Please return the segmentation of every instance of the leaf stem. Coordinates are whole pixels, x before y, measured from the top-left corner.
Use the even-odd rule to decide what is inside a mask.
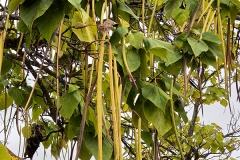
[[[122,40],[122,51],[123,61],[126,69],[128,73],[129,77],[131,80],[135,88],[138,90],[138,88],[132,75],[127,63],[126,55],[125,46],[125,37],[123,37]]]

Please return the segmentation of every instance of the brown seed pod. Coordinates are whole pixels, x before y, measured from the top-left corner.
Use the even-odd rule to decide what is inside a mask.
[[[114,27],[112,26],[116,26],[119,24],[109,19],[108,19],[102,24],[100,24],[98,25],[98,29],[101,35],[102,34],[105,32],[111,31],[110,30]]]

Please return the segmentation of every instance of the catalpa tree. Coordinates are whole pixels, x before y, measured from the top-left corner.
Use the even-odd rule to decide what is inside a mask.
[[[229,100],[232,92],[236,93],[239,101],[239,42],[240,38],[239,19],[240,2],[235,0],[112,0],[7,0],[0,7],[0,19],[1,23],[0,40],[0,107],[3,118],[1,145],[1,159],[12,159],[33,158],[40,144],[46,149],[50,148],[51,154],[54,158],[87,160],[94,156],[97,160],[150,159],[212,159],[217,157],[221,159],[230,159],[232,152],[239,149],[239,128],[237,124],[238,118],[231,120],[227,133],[223,133],[222,128],[215,123],[203,125],[199,119],[199,115],[204,115],[204,107],[218,102],[234,115],[234,111]],[[24,138],[19,145],[22,150],[7,150],[7,143],[13,141],[9,138],[9,133],[14,131]],[[187,116],[186,108],[191,108],[193,114]],[[236,85],[235,91],[231,91],[232,84]]]

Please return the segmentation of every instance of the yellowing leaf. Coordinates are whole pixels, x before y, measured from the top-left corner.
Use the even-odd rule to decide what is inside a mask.
[[[84,10],[82,10],[74,13],[72,21],[72,25],[76,27],[76,28],[72,28],[72,30],[77,36],[81,41],[87,42],[91,42],[95,40],[95,36],[97,33],[97,27],[95,26],[93,21]],[[80,28],[77,28],[78,26]]]
[[[229,104],[228,103],[225,99],[221,99],[223,100],[220,100],[220,104],[225,107]]]
[[[4,93],[0,94],[0,110],[3,110],[9,107],[11,107],[9,106],[13,103],[13,99],[7,94]]]
[[[25,138],[29,138],[31,135],[31,127],[29,126],[24,126],[22,129],[22,133],[24,137]]]
[[[0,159],[3,160],[11,160],[11,156],[10,155],[8,152],[7,148],[1,143],[0,144]]]

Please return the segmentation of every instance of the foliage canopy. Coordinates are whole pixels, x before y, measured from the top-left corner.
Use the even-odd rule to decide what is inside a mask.
[[[11,129],[10,125],[11,119],[15,119],[18,133],[23,135],[27,139],[24,157],[32,158],[35,151],[27,149],[36,141],[43,144],[44,148],[51,148],[51,154],[57,159],[63,150],[63,158],[68,151],[70,155],[67,159],[79,158],[83,160],[89,159],[93,156],[98,160],[121,159],[201,159],[213,158],[217,156],[223,158],[229,158],[234,150],[238,149],[240,141],[234,136],[240,131],[236,124],[231,122],[232,129],[225,136],[218,124],[203,125],[199,122],[198,115],[200,111],[204,112],[204,106],[219,102],[222,106],[231,108],[229,101],[232,83],[236,84],[236,91],[238,95],[239,65],[238,61],[240,32],[239,27],[239,18],[240,2],[236,0],[164,0],[133,0],[91,0],[12,0],[6,2],[5,6],[1,4],[0,59],[0,109],[4,111],[4,146],[7,142],[7,134]],[[186,115],[185,106],[193,106],[193,114],[191,118]],[[18,121],[23,121],[25,126],[21,128]]]

